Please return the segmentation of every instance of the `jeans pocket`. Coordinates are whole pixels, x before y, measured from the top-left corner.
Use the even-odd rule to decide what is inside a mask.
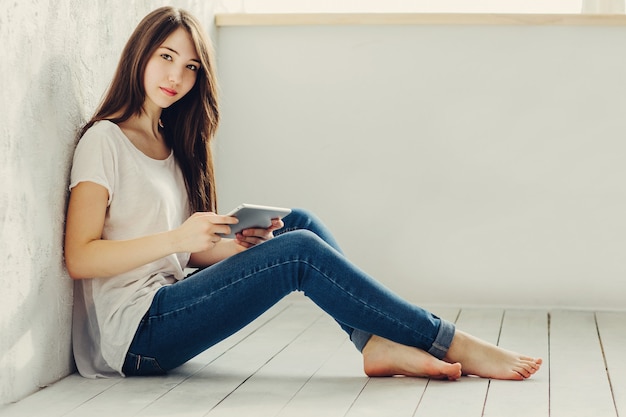
[[[122,370],[126,376],[145,376],[162,375],[166,373],[160,366],[156,358],[149,357],[135,354],[128,352]]]

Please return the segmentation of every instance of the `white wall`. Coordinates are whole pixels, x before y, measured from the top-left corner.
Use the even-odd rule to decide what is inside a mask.
[[[357,264],[411,300],[424,303],[624,309],[626,288],[626,163],[626,82],[626,27],[502,25],[489,26],[416,25],[412,26],[226,26],[218,29],[218,65],[223,93],[223,120],[218,139],[218,168],[222,211],[226,211],[241,202],[313,208],[334,230],[347,253]]]
[[[72,369],[70,338],[72,286],[62,263],[62,241],[69,169],[77,127],[92,113],[109,81],[124,43],[140,19],[151,10],[163,4],[173,4],[192,10],[212,30],[214,2],[198,0],[153,2],[118,0],[83,1],[75,0],[30,0],[17,2],[6,2],[0,9],[0,42],[4,51],[0,66],[3,79],[0,97],[0,191],[0,253],[2,257],[0,304],[0,404],[13,401],[68,374]]]

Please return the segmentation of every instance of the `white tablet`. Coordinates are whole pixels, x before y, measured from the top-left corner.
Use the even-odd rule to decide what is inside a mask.
[[[227,235],[222,235],[226,238],[234,238],[236,233],[249,228],[266,228],[271,226],[271,220],[277,218],[283,218],[291,212],[291,209],[287,208],[275,207],[250,204],[242,204],[227,214],[229,216],[233,216],[239,219],[239,223],[230,226],[231,228],[231,233]]]

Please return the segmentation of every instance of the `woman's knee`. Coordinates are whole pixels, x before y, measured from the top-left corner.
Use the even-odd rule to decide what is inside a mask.
[[[336,250],[341,252],[341,250],[338,243],[330,231],[314,213],[308,210],[300,208],[294,208],[290,214],[283,219],[285,226],[284,228],[277,231],[275,235],[280,235],[288,232],[292,232],[298,230],[306,230],[310,231]]]
[[[281,253],[295,259],[311,261],[322,259],[326,259],[327,256],[334,256],[336,251],[331,246],[315,233],[309,230],[303,229],[298,229],[281,235],[274,239],[279,246]]]
[[[279,234],[301,229],[306,229],[315,231],[319,226],[319,221],[317,217],[310,211],[305,209],[299,208],[293,208],[290,214],[283,218],[285,226],[276,232]]]
[[[325,244],[322,239],[312,231],[305,229],[297,229],[284,234],[280,236],[282,242],[290,247],[297,248],[301,250],[308,249]]]
[[[313,221],[317,221],[315,215],[310,211],[306,209],[300,208],[292,208],[291,213],[286,216],[283,220],[287,228],[289,226],[293,227],[304,228],[299,225],[306,225]]]

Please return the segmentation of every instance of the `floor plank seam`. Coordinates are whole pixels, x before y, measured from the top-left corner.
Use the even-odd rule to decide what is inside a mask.
[[[500,320],[499,329],[497,337],[497,345],[500,346],[501,339],[504,322],[506,313],[506,309],[505,311],[503,308]]]
[[[615,396],[615,392],[613,384],[611,377],[607,360],[605,350],[597,317],[597,312],[594,312],[594,320],[595,324],[603,360],[606,371],[606,375],[608,380],[609,387],[614,408],[615,408],[616,416],[619,417],[619,413],[617,404]]]
[[[492,380],[491,379],[487,381],[487,387],[484,400],[481,411],[481,417],[483,417],[485,414],[486,409],[490,392],[491,384]]]
[[[412,414],[411,413],[411,417],[415,417],[423,400],[430,383],[433,380],[429,378],[424,387],[418,400],[414,410]]]
[[[552,415],[552,391],[551,393],[552,384],[551,353],[552,355],[551,348],[551,342],[552,338],[551,331],[551,327],[552,315],[548,310],[547,315],[547,330],[548,334],[547,341],[547,352],[548,358],[546,358],[547,362],[548,384],[548,415]],[[547,365],[544,362],[543,366]]]
[[[355,397],[348,408],[347,409],[343,416],[347,416],[353,408],[359,398],[371,380],[371,378],[368,378],[367,382],[365,383],[359,391],[359,392]]]

